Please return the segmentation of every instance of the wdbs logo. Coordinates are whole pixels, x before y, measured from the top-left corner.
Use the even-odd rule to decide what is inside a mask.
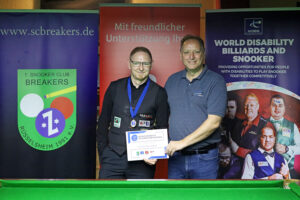
[[[244,34],[247,35],[262,35],[263,33],[263,19],[261,18],[245,18],[244,21]]]
[[[18,128],[21,136],[27,144],[36,149],[44,151],[49,151],[57,149],[65,145],[72,137],[74,133],[76,125],[76,93],[77,87],[76,83],[77,77],[75,69],[23,69],[18,71]]]

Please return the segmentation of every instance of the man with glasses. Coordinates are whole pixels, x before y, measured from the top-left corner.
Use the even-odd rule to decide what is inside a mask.
[[[168,122],[169,109],[167,101],[167,95],[164,89],[157,84],[150,80],[149,75],[152,65],[152,56],[150,51],[144,47],[136,47],[130,53],[128,66],[131,73],[129,77],[120,79],[111,83],[106,92],[103,100],[102,109],[98,124],[97,137],[100,165],[99,179],[150,179],[154,177],[156,159],[146,159],[143,161],[132,161],[128,162],[127,157],[125,132],[145,129],[168,128]]]

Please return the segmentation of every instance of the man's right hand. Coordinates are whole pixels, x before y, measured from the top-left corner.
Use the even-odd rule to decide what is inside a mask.
[[[274,174],[268,177],[268,179],[273,180],[283,179],[283,176],[281,174],[277,173]]]
[[[286,179],[290,178],[289,177],[289,170],[288,166],[282,163],[282,166],[279,173]]]

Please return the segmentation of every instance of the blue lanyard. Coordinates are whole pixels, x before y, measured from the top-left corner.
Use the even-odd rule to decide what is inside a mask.
[[[128,81],[127,88],[128,98],[129,96],[130,112],[131,116],[133,119],[136,115],[146,94],[149,87],[150,81],[150,79],[148,79],[147,83],[140,97],[139,98],[139,99],[135,108],[133,112],[133,109],[131,103],[131,88],[130,81],[131,83],[131,79],[129,76]]]

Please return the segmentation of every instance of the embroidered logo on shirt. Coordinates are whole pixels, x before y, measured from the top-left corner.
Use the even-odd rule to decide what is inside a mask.
[[[193,93],[193,97],[194,96],[202,97],[203,96],[203,92],[199,91],[201,92],[197,92]]]
[[[150,121],[148,120],[139,120],[139,127],[150,127]]]
[[[258,134],[254,131],[250,131],[249,134],[257,135]]]
[[[287,128],[282,128],[282,135],[286,137],[290,137],[291,135],[291,129]]]
[[[116,116],[114,116],[114,127],[119,128],[120,128],[121,124],[121,118]]]
[[[259,161],[258,164],[259,168],[260,167],[268,166],[268,162],[266,161]]]

